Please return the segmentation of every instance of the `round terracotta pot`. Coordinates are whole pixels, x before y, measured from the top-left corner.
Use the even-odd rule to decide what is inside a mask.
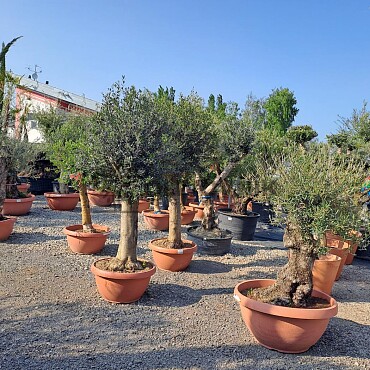
[[[330,231],[326,231],[325,234],[326,246],[330,247],[343,248],[348,248],[349,250],[345,261],[344,264],[348,265],[352,264],[353,260],[358,248],[358,243],[355,242],[351,240],[345,240],[341,237],[340,236],[335,234]]]
[[[103,248],[110,232],[110,229],[106,226],[98,225],[93,223],[93,227],[101,232],[92,233],[82,232],[83,225],[73,225],[65,227],[63,231],[67,236],[67,243],[70,248],[74,253],[83,254],[92,254],[100,252]]]
[[[119,272],[114,272],[98,269],[95,265],[97,261],[91,265],[91,270],[95,277],[98,292],[104,300],[114,303],[129,303],[134,302],[140,299],[149,285],[150,279],[156,270],[155,266],[148,270],[139,271],[131,273]]]
[[[157,230],[161,231],[168,230],[169,226],[169,211],[163,210],[162,209],[161,213],[155,214],[154,211],[150,210],[144,210],[142,213],[144,217],[144,221],[148,228],[153,230]]]
[[[105,207],[109,206],[113,203],[115,198],[115,194],[112,192],[102,192],[93,190],[89,190],[87,191],[89,202],[93,205],[103,207]]]
[[[330,303],[330,307],[313,309],[283,307],[261,302],[248,298],[241,293],[242,291],[253,288],[266,287],[271,285],[276,281],[271,279],[262,279],[260,280],[250,280],[239,283],[234,290],[234,298],[239,302],[242,316],[245,323],[249,330],[258,342],[265,347],[286,353],[298,353],[305,352],[319,340],[325,331],[330,319],[337,314],[338,310],[337,302],[331,296],[319,291],[313,290],[312,296],[322,298],[326,300]]]
[[[20,183],[22,184],[18,184],[17,187],[18,191],[25,193],[27,193],[28,189],[30,188],[30,184],[26,183]]]
[[[331,295],[333,285],[335,281],[338,270],[341,263],[341,258],[335,255],[331,254],[327,254],[319,257],[319,259],[314,262],[312,273],[313,275],[313,289],[321,291],[329,295]]]
[[[14,217],[8,217],[4,220],[0,221],[0,241],[3,241],[8,239],[11,234],[13,230],[14,225],[16,221],[16,218]]]
[[[142,199],[139,200],[138,211],[139,213],[143,212],[145,210],[149,209],[150,205],[150,202],[146,200]]]
[[[48,193],[44,193],[48,206],[53,210],[64,211],[71,211],[75,209],[79,201],[79,193],[60,194],[52,192],[46,192]]]
[[[196,213],[194,219],[197,220],[202,220],[204,216],[204,211],[203,213],[204,207],[204,206],[197,203],[189,203],[189,206],[192,207],[193,210],[197,212]]]
[[[32,206],[32,204],[35,199],[35,195],[31,194],[26,198],[9,199],[5,199],[4,201],[2,214],[7,215],[18,216],[27,214],[30,210]]]
[[[228,208],[228,202],[218,201],[214,201],[214,208],[216,211],[220,208]]]
[[[194,219],[196,213],[197,212],[191,209],[183,209],[181,213],[181,225],[187,225],[192,223]]]
[[[164,239],[162,238],[150,240],[148,247],[152,250],[154,262],[159,269],[173,272],[182,271],[188,267],[192,259],[193,255],[197,249],[197,245],[193,242],[189,240],[181,240],[184,242],[193,244],[191,248],[177,249],[165,248],[157,246],[153,243],[157,240]]]
[[[330,247],[329,249],[329,253],[340,257],[341,259],[340,263],[335,279],[337,281],[339,279],[343,269],[347,257],[349,252],[349,249],[347,248],[340,248]]]

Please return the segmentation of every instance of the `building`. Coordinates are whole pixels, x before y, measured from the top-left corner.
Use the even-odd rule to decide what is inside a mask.
[[[23,131],[18,129],[23,125],[22,129],[27,131],[28,140],[31,142],[39,142],[43,140],[42,135],[38,127],[38,123],[34,118],[34,112],[40,110],[47,110],[51,107],[65,111],[86,113],[89,114],[99,111],[100,103],[82,96],[51,86],[48,81],[44,83],[22,76],[18,76],[20,81],[16,88],[16,103],[17,111],[14,126],[14,133]]]

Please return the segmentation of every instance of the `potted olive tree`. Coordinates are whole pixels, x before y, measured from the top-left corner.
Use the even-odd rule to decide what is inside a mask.
[[[216,110],[217,114],[213,114],[212,136],[206,138],[213,142],[212,148],[208,153],[208,162],[204,162],[203,172],[210,168],[214,173],[213,179],[207,187],[203,189],[201,176],[199,172],[196,175],[195,183],[199,198],[201,200],[203,208],[203,217],[201,227],[195,227],[188,230],[189,235],[202,241],[202,249],[204,253],[211,254],[224,254],[230,249],[231,237],[230,229],[222,227],[222,220],[217,225],[212,193],[220,186],[227,186],[230,195],[231,190],[227,182],[227,178],[238,165],[248,154],[251,151],[254,139],[254,133],[253,120],[242,115],[235,103],[230,103],[224,107],[225,110],[223,114]],[[219,215],[222,213],[221,207],[218,211]]]
[[[162,163],[163,169],[165,173],[164,178],[167,182],[169,205],[169,233],[167,238],[161,238],[152,240],[149,245],[153,252],[154,261],[159,268],[171,271],[178,271],[183,270],[188,266],[197,247],[193,241],[181,239],[181,215],[182,211],[181,194],[181,181],[184,176],[200,168],[201,163],[208,154],[207,148],[210,134],[211,118],[204,108],[202,100],[198,95],[193,92],[188,96],[181,95],[176,103],[166,95],[157,97],[158,109],[168,121],[169,130],[165,137],[168,160]]]
[[[155,266],[150,262],[138,258],[137,253],[138,223],[138,206],[140,197],[146,193],[154,178],[162,175],[161,166],[166,155],[163,139],[164,134],[167,130],[166,123],[157,109],[154,95],[147,90],[141,91],[132,86],[126,88],[123,82],[117,82],[112,87],[103,97],[101,109],[88,129],[89,143],[92,155],[89,159],[88,165],[92,172],[101,175],[110,180],[110,188],[121,200],[121,223],[120,240],[116,257],[102,259],[93,263],[91,269],[95,277],[98,290],[102,297],[110,302],[127,303],[139,300],[149,284],[150,278],[155,273]]]
[[[358,203],[358,194],[365,171],[363,164],[350,157],[334,154],[327,145],[313,145],[310,151],[293,150],[288,154],[281,157],[277,166],[277,178],[272,199],[281,211],[277,213],[277,219],[285,222],[284,244],[289,250],[289,261],[279,272],[276,280],[265,279],[244,281],[235,287],[235,297],[240,303],[243,318],[250,331],[262,345],[283,352],[299,353],[305,351],[318,341],[326,329],[330,318],[337,314],[337,303],[333,298],[322,292],[313,290],[312,270],[315,259],[321,248],[325,231],[341,226],[348,230],[357,228],[361,222],[360,207]]]

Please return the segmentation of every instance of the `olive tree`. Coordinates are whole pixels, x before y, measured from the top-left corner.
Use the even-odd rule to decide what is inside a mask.
[[[321,240],[326,230],[345,230],[349,239],[353,230],[357,230],[361,224],[361,205],[359,201],[359,194],[365,171],[363,163],[344,155],[335,153],[326,145],[314,145],[311,150],[303,151],[296,147],[287,154],[281,156],[276,168],[278,176],[275,185],[275,191],[272,197],[275,204],[279,205],[279,211],[277,215],[277,221],[284,222],[286,226],[283,240],[285,247],[289,248],[290,256],[288,263],[279,271],[275,284],[267,288],[256,289],[251,293],[255,298],[279,305],[301,307],[307,307],[313,287],[312,282],[312,269],[314,261],[321,247]]]
[[[103,97],[101,109],[88,128],[88,144],[93,154],[89,160],[89,168],[98,175],[104,177],[110,181],[110,188],[121,200],[121,223],[120,240],[116,258],[111,260],[108,269],[115,271],[131,271],[143,268],[143,264],[138,260],[136,251],[138,232],[138,200],[147,190],[155,178],[162,175],[161,164],[165,162],[166,152],[163,148],[163,137],[166,130],[166,122],[157,108],[154,94],[146,90],[137,90],[134,86],[124,87],[124,80],[114,84]]]

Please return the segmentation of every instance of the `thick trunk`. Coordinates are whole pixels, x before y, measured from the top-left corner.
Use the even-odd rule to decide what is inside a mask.
[[[121,219],[120,242],[116,257],[111,266],[112,270],[123,270],[132,271],[142,269],[142,265],[137,261],[137,250],[136,252],[138,233],[138,200],[132,203],[128,200],[121,200]],[[116,263],[116,267],[112,265]]]
[[[181,209],[180,192],[180,188],[178,183],[174,181],[174,185],[169,194],[169,232],[168,239],[172,244],[171,248],[182,248],[183,244],[181,240]]]
[[[60,183],[59,181],[59,190],[60,194],[67,194],[69,193],[69,189],[68,184]]]
[[[212,198],[205,198],[207,199],[202,199],[202,204],[204,205],[204,209],[203,210],[204,216],[202,220],[202,227],[206,230],[211,230],[217,227],[216,219],[216,215],[215,212]]]
[[[275,284],[267,288],[263,288],[257,289],[252,292],[252,297],[267,302],[283,306],[306,307],[308,304],[308,300],[311,296],[313,286],[312,281],[312,269],[315,258],[314,253],[315,245],[316,241],[314,239],[307,241],[303,239],[298,227],[288,224],[284,236],[284,243],[285,247],[289,248],[289,259],[287,264],[282,268],[278,274],[277,279]]]
[[[249,202],[251,202],[253,198],[251,197],[246,197],[242,198],[237,198],[239,199],[235,201],[234,212],[238,214],[245,215],[249,214],[248,213],[248,206]]]
[[[155,213],[159,213],[160,212],[160,208],[159,197],[160,196],[156,195],[155,194],[153,202],[154,210]]]
[[[196,172],[195,175],[195,187],[198,194],[198,199],[200,200],[204,194],[204,191],[202,186],[200,174]]]
[[[82,223],[84,232],[93,232],[94,230],[92,224],[90,206],[87,194],[87,186],[84,184],[80,183],[79,186],[79,191],[81,207]]]
[[[0,220],[3,219],[2,212],[4,202],[6,195],[6,179],[7,175],[6,164],[6,158],[2,157],[0,157]]]

